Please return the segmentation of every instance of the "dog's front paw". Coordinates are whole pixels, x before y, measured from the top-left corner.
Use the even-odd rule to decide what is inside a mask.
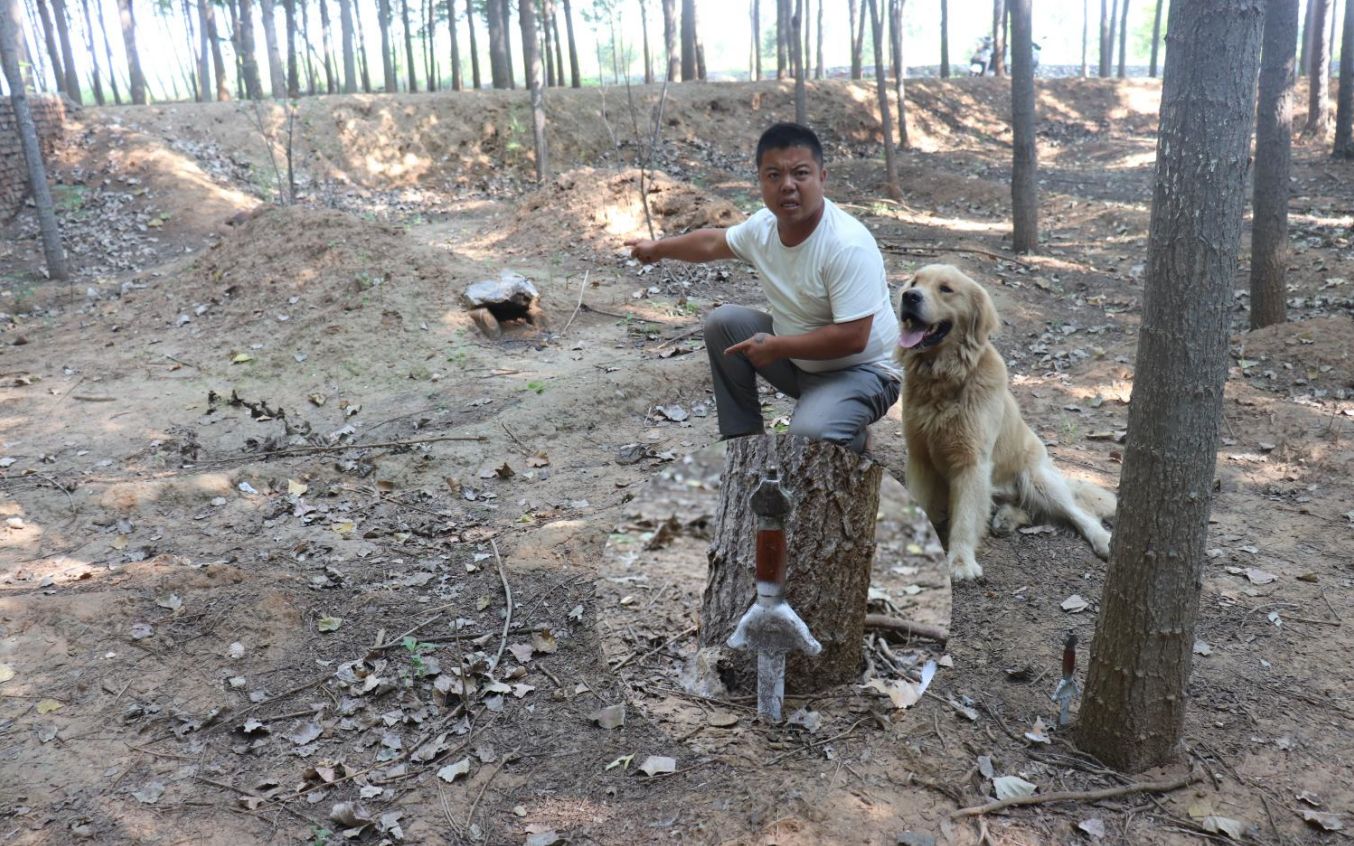
[[[1103,531],[1090,540],[1094,552],[1101,560],[1108,561],[1110,556],[1110,547],[1111,535],[1108,531]]]
[[[972,554],[952,553],[949,557],[952,581],[959,581],[976,580],[983,576],[982,567],[977,563]]]

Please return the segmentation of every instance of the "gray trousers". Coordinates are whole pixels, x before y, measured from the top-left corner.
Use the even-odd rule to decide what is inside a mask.
[[[784,358],[758,371],[744,355],[725,356],[724,350],[760,332],[772,333],[771,315],[743,306],[723,305],[711,312],[704,323],[704,338],[712,370],[720,434],[725,439],[764,432],[764,425],[755,381],[758,373],[781,392],[797,399],[788,433],[836,443],[860,453],[864,450],[867,426],[883,416],[898,398],[901,384],[889,373],[875,365],[860,365],[823,373],[806,372]]]

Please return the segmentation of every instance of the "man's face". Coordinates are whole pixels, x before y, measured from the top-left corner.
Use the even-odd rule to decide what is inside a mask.
[[[775,215],[781,228],[793,228],[816,223],[822,213],[827,172],[815,159],[810,148],[795,146],[765,151],[758,172],[763,202]]]

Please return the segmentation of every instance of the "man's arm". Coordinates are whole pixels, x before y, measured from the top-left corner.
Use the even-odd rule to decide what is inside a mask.
[[[830,324],[800,335],[777,336],[766,333],[760,333],[725,350],[726,355],[744,354],[755,367],[762,368],[780,359],[825,360],[845,357],[862,352],[868,344],[873,320],[872,315],[852,321]]]
[[[645,264],[650,264],[666,258],[695,263],[737,258],[727,241],[724,229],[702,229],[676,236],[656,240],[632,239],[623,243],[631,248],[631,255]]]

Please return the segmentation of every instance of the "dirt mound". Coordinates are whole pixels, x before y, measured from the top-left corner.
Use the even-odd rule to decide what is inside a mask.
[[[1234,340],[1234,346],[1243,353],[1246,360],[1257,361],[1270,368],[1276,363],[1286,368],[1290,365],[1297,374],[1308,373],[1310,379],[1321,373],[1323,381],[1333,380],[1340,387],[1354,387],[1354,338],[1354,319],[1347,315],[1334,315],[1274,325],[1250,332]]]
[[[551,183],[523,198],[510,224],[497,226],[485,236],[484,247],[502,250],[530,243],[532,252],[543,256],[568,250],[584,243],[601,252],[614,252],[626,237],[647,236],[646,214],[640,195],[641,170],[630,168],[618,172],[585,167],[569,171],[555,178]],[[644,182],[654,234],[660,237],[706,227],[726,227],[741,221],[746,216],[731,203],[660,173],[646,175]]]

